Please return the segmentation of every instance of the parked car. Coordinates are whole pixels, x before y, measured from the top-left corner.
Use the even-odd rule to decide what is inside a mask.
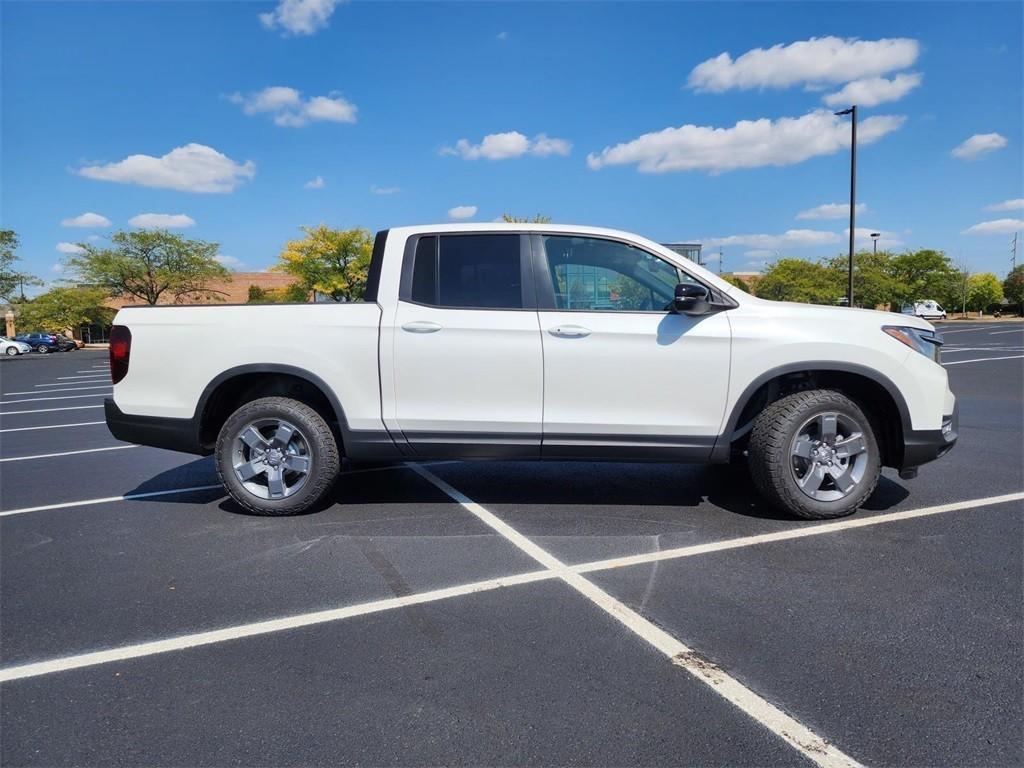
[[[907,314],[928,320],[946,319],[947,315],[943,307],[933,300],[921,301],[912,304],[906,304],[901,309],[902,314]]]
[[[74,351],[80,348],[79,343],[75,340],[62,334],[57,334],[58,342],[61,351]],[[80,346],[84,347],[84,343]]]
[[[61,336],[58,334],[54,334],[42,332],[32,332],[34,333],[20,334],[15,336],[15,340],[23,342],[29,345],[36,351],[40,353],[46,353],[56,351],[66,351],[66,344],[61,342]]]
[[[15,356],[19,354],[25,354],[31,352],[32,348],[26,343],[17,340],[13,340],[0,336],[0,353],[9,356]]]
[[[929,323],[919,318],[875,311],[766,301],[744,293],[712,273],[651,240],[611,229],[524,224],[465,224],[397,228],[377,233],[363,302],[286,305],[166,306],[121,309],[111,330],[109,352],[114,394],[105,401],[106,422],[117,439],[213,456],[220,479],[236,503],[256,514],[277,515],[306,511],[327,496],[344,456],[354,462],[438,459],[650,460],[715,463],[746,459],[755,488],[771,503],[804,518],[828,518],[852,513],[873,493],[882,465],[896,467],[903,478],[915,477],[918,466],[944,455],[958,439],[955,399],[939,360],[940,340]],[[275,327],[280,334],[252,334],[254,327]],[[317,345],[296,345],[294,338],[316,337]],[[212,349],[207,339],[233,339]]]

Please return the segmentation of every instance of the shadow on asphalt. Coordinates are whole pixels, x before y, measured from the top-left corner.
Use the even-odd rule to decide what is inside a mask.
[[[784,521],[797,519],[766,504],[757,495],[743,466],[600,463],[535,463],[519,462],[478,465],[469,463],[445,464],[459,474],[472,467],[474,478],[449,478],[456,487],[481,504],[610,506],[695,508],[706,502],[731,513],[755,518]],[[333,493],[323,503],[303,514],[315,514],[336,505],[450,503],[450,499],[419,476],[394,465],[394,471],[342,472]],[[128,492],[134,494],[214,484],[218,482],[212,458],[205,457],[157,474]],[[865,511],[884,511],[903,501],[909,494],[903,486],[882,475],[873,496],[862,506]],[[202,503],[224,497],[222,491],[213,489],[180,496],[170,495],[139,499],[167,504],[196,504],[196,494],[203,493],[209,498]],[[251,515],[229,499],[224,499],[218,508],[231,514]]]

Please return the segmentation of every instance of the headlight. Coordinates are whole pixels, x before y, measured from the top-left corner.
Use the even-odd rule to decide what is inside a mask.
[[[938,363],[940,358],[940,349],[943,342],[940,334],[934,332],[911,327],[891,326],[883,326],[882,331],[909,347]]]

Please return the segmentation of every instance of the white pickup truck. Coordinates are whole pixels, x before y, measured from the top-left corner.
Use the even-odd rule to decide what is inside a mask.
[[[352,463],[450,458],[464,459],[643,460],[720,463],[746,456],[754,485],[768,501],[803,518],[828,518],[851,513],[871,495],[884,464],[910,479],[918,466],[945,454],[957,440],[955,400],[938,359],[941,340],[928,322],[906,315],[775,302],[754,298],[663,246],[632,234],[601,228],[551,225],[451,224],[396,228],[377,233],[364,302],[275,305],[164,306],[121,309],[116,318],[109,351],[115,395],[105,403],[106,421],[115,438],[214,457],[218,473],[232,499],[254,513],[276,515],[305,511],[326,497],[345,458]]]

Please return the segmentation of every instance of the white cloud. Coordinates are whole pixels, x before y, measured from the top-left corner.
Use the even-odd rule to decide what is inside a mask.
[[[962,234],[1011,234],[1019,230],[1024,229],[1024,219],[1004,218],[979,223],[968,228],[962,231]]]
[[[856,104],[861,107],[872,107],[880,104],[899,100],[922,83],[923,77],[918,73],[901,73],[890,79],[880,77],[857,80],[846,84],[840,91],[826,95],[823,99],[824,103],[832,108]]]
[[[214,257],[215,262],[216,261],[226,268],[233,270],[237,270],[246,265],[239,259],[229,255],[219,254]]]
[[[91,228],[98,227],[107,227],[111,225],[111,221],[102,215],[91,212],[87,212],[75,217],[65,219],[61,221],[61,227]]]
[[[457,206],[448,210],[448,216],[452,219],[466,219],[471,218],[477,214],[477,206]]]
[[[750,50],[734,60],[727,51],[703,62],[693,69],[688,78],[689,87],[702,91],[721,92],[733,89],[784,88],[799,84],[814,86],[843,83],[854,80],[875,77],[912,66],[920,53],[917,40],[900,38],[871,41],[830,36],[800,41],[787,45],[779,44],[767,49],[759,48]]]
[[[857,227],[855,230],[855,249],[862,249],[873,248],[872,234],[879,234],[877,245],[878,249],[889,250],[904,246],[905,244],[898,233],[881,230],[877,229]],[[849,229],[848,227],[843,230],[843,240],[848,243],[849,233]]]
[[[129,224],[134,227],[151,229],[155,228],[166,229],[181,229],[191,227],[196,224],[195,220],[184,214],[145,213],[134,216],[129,220]]]
[[[280,0],[273,11],[259,14],[260,21],[266,29],[280,29],[284,35],[311,35],[328,25],[329,20],[336,7],[343,0]]]
[[[401,191],[399,187],[395,186],[386,186],[388,187],[373,185],[370,188],[371,194],[378,195],[391,195],[399,193]]]
[[[335,91],[326,96],[315,96],[305,100],[299,90],[290,87],[280,86],[271,86],[257,92],[246,95],[236,92],[226,97],[229,101],[242,107],[244,113],[248,115],[271,114],[276,125],[287,127],[301,127],[313,122],[325,122],[356,123],[358,108]]]
[[[86,250],[77,244],[67,242],[59,242],[56,246],[56,250],[61,253],[69,255],[76,255],[84,252]]]
[[[498,40],[504,41],[508,39],[508,33],[505,31],[501,31],[496,36]]]
[[[315,178],[308,181],[302,186],[307,189],[320,189],[324,187],[326,183],[322,176],[317,175]]]
[[[474,160],[482,158],[490,160],[500,160],[518,157],[528,154],[544,157],[552,155],[569,155],[572,144],[564,139],[552,138],[543,133],[536,135],[532,140],[517,131],[486,135],[479,144],[472,144],[464,138],[457,141],[454,147],[444,146],[439,154],[460,156],[465,159]]]
[[[118,162],[82,167],[76,173],[87,178],[198,193],[227,193],[255,175],[255,166],[253,162],[237,163],[225,155],[205,145],[192,143],[174,149],[159,158],[142,154],[132,155]]]
[[[51,271],[57,273],[62,273],[64,270],[64,265],[59,262],[51,265]]]
[[[994,211],[1007,211],[1024,209],[1024,198],[1019,198],[1017,199],[1010,199],[994,205],[986,206],[985,210]]]
[[[998,133],[990,133],[986,134],[974,134],[951,151],[953,157],[964,160],[975,160],[983,155],[1007,146],[1007,139]]]
[[[755,249],[744,252],[744,256],[751,260],[762,259],[767,259],[776,255],[776,251],[767,249]]]
[[[589,168],[596,170],[608,165],[636,164],[640,172],[655,173],[702,170],[715,174],[743,168],[792,165],[816,156],[829,155],[850,146],[850,125],[826,110],[817,110],[796,118],[743,120],[728,128],[688,125],[645,134],[634,140],[603,149],[600,153],[587,155]],[[860,145],[870,144],[900,127],[906,119],[902,116],[872,116],[860,122],[858,140]]]
[[[821,205],[798,213],[795,218],[798,220],[817,220],[840,219],[848,219],[849,215],[849,203],[835,204],[837,203],[830,203]],[[858,216],[867,212],[867,206],[863,203],[858,203],[855,207],[855,212]]]
[[[704,238],[698,241],[706,248],[733,246],[745,246],[764,252],[772,252],[786,248],[798,248],[825,245],[839,242],[839,236],[833,232],[803,229],[792,229],[778,235],[766,234],[752,234],[734,235],[723,237]]]

